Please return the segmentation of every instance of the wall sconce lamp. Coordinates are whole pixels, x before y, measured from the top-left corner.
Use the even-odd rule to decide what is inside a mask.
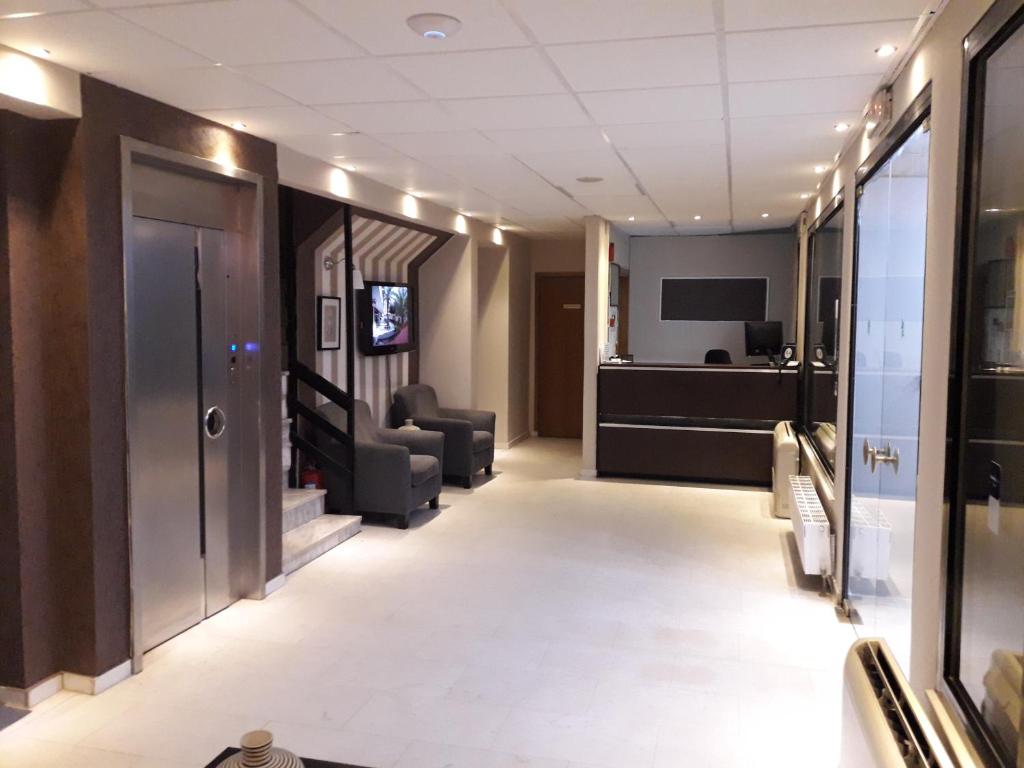
[[[323,262],[323,268],[329,272],[335,267],[345,262],[345,257],[333,258],[326,255]],[[352,273],[354,290],[364,290],[364,283],[362,273],[358,268],[354,268]]]

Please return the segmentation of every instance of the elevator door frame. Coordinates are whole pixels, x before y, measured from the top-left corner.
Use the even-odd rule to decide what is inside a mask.
[[[134,170],[137,165],[157,167],[188,179],[211,181],[236,187],[241,192],[236,213],[244,259],[254,259],[252,274],[247,278],[254,290],[254,318],[262,318],[265,301],[263,286],[264,265],[263,177],[257,174],[134,139],[121,136],[122,241],[123,249],[122,280],[126,280],[127,268],[133,253],[132,223],[136,215],[146,215],[136,210]],[[255,570],[246,584],[247,597],[259,599],[266,595],[266,502],[264,493],[266,474],[266,443],[262,412],[261,372],[264,343],[262,323],[257,320],[248,339],[255,343],[256,386],[253,393],[254,424],[248,425],[257,442],[256,476],[252,479],[258,524]],[[130,641],[133,673],[143,669],[144,641],[141,632],[141,602],[137,598],[136,564],[133,551],[130,466],[131,448],[126,409],[123,427],[126,447],[125,469],[128,480],[127,498],[129,535],[130,611]],[[129,383],[127,283],[123,283],[124,344],[124,399],[128,404]]]

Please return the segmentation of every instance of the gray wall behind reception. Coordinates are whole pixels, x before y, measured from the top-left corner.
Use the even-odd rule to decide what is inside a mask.
[[[745,356],[744,327],[743,322],[693,322],[660,320],[662,278],[683,277],[767,277],[769,281],[768,319],[783,321],[785,341],[795,341],[795,288],[797,264],[797,240],[795,232],[703,236],[633,237],[630,249],[630,307],[629,346],[637,362],[702,362],[707,349],[720,348],[729,350],[734,363],[748,362]]]

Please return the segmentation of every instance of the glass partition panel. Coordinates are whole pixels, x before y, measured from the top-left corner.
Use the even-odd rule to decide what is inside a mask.
[[[843,237],[843,209],[840,205],[811,234],[808,246],[809,260],[805,325],[803,423],[805,430],[814,443],[820,455],[834,471],[837,403],[838,393],[837,365],[839,340],[839,311],[841,287]]]
[[[1022,728],[1024,633],[1024,169],[1024,20],[1019,13],[1016,25],[1012,22],[971,64],[971,118],[974,146],[968,148],[972,161],[966,187],[970,194],[962,277],[967,283],[963,339],[966,354],[960,358],[960,391],[950,395],[959,399],[960,418],[954,481],[956,492],[951,516],[950,544],[954,565],[949,586],[953,602],[949,632],[946,676],[962,708],[998,764],[1010,768],[1023,765]]]
[[[929,132],[926,118],[858,189],[854,303],[854,332],[848,498],[848,546],[846,590],[862,636],[884,637],[904,670],[909,670],[913,550],[916,501],[928,173]]]

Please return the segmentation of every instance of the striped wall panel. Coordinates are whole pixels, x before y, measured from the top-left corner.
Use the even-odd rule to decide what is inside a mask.
[[[434,242],[436,235],[356,215],[352,219],[354,264],[362,273],[365,280],[374,280],[408,282],[408,269],[413,260]],[[356,347],[355,359],[356,398],[368,401],[378,423],[385,424],[393,390],[409,382],[409,353],[384,356],[364,357]],[[342,266],[329,270],[323,268],[324,257],[341,258],[344,254],[344,229],[339,227],[316,251],[316,285],[317,295],[341,296],[344,314],[344,270]],[[346,363],[343,343],[341,350],[317,352],[317,372],[344,390],[346,383]]]

